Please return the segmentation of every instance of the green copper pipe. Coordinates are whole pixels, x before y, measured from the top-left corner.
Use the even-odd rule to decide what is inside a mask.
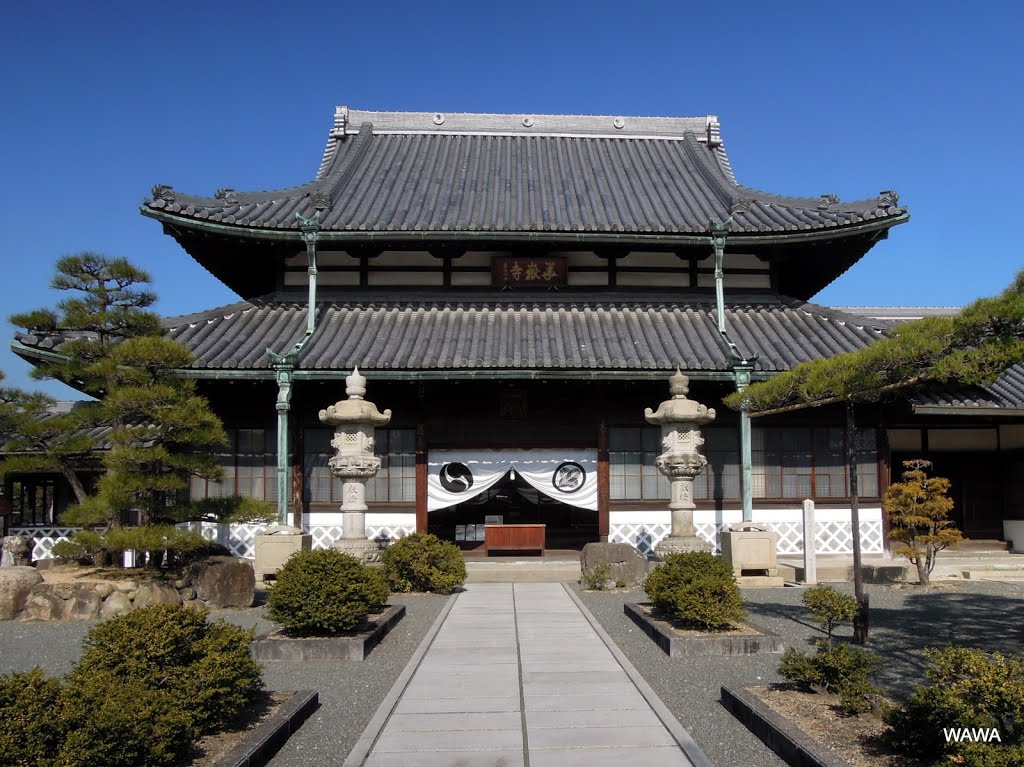
[[[750,359],[743,358],[736,345],[729,336],[725,320],[724,297],[724,251],[727,233],[732,221],[731,217],[723,223],[712,220],[709,227],[713,233],[712,242],[715,258],[715,281],[718,330],[727,345],[732,363],[732,377],[737,390],[741,392],[750,384],[756,354]],[[740,410],[740,449],[742,517],[744,522],[752,521],[752,443],[750,418],[746,411]]]
[[[278,521],[279,525],[287,525],[291,484],[289,473],[289,417],[293,378],[302,350],[313,334],[316,326],[316,307],[317,277],[316,248],[319,230],[320,211],[316,211],[313,217],[307,219],[296,214],[300,224],[301,237],[306,247],[308,267],[307,271],[309,284],[308,293],[307,322],[305,333],[284,356],[279,355],[267,348],[267,354],[272,360],[278,386],[276,407],[277,415],[277,499]]]

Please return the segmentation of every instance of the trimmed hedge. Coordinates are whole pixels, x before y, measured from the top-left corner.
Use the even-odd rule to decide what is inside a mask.
[[[82,657],[68,678],[69,684],[76,683],[80,677],[108,674],[129,686],[167,692],[184,712],[188,713],[190,724],[197,732],[206,733],[235,718],[262,688],[259,664],[251,658],[249,648],[254,633],[221,621],[208,624],[205,613],[186,606],[158,605],[132,611],[97,625],[86,635]]]
[[[458,547],[431,534],[416,533],[398,540],[382,552],[382,561],[385,575],[392,589],[401,592],[434,592],[449,595],[465,582],[467,574],[464,560]]]
[[[666,555],[662,563],[645,580],[644,589],[652,603],[661,610],[675,617],[685,625],[701,630],[715,631],[725,630],[742,621],[745,616],[742,596],[734,580],[731,568],[721,559],[707,552],[687,552]]]
[[[57,713],[61,687],[59,681],[46,678],[41,669],[37,668],[27,673],[14,672],[0,677],[0,764],[16,767],[50,767],[61,742],[61,734]]]
[[[300,551],[292,555],[277,574],[276,581],[268,596],[268,618],[282,624],[287,632],[296,636],[333,636],[356,628],[371,611],[383,605],[390,593],[384,577],[377,569],[369,567],[353,557],[336,549]]]
[[[40,670],[0,677],[0,765],[6,767],[178,767],[190,762],[193,741],[202,734],[215,731],[237,717],[262,688],[259,665],[248,655],[253,633],[220,621],[208,624],[205,614],[186,607],[164,605],[141,608],[93,627],[84,639],[82,657],[62,682],[45,678]]]
[[[929,684],[919,685],[904,705],[891,710],[885,718],[890,730],[887,734],[888,741],[902,753],[920,758],[941,758],[940,764],[969,765],[973,767],[1000,767],[1024,763],[1013,760],[1024,752],[1024,658],[985,653],[979,650],[951,647],[944,650],[932,649],[924,652],[931,665],[926,674]],[[944,728],[997,728],[1000,743],[947,743],[943,733]]]

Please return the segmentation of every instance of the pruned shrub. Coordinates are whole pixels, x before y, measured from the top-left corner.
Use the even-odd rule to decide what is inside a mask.
[[[190,745],[196,733],[191,712],[173,691],[145,685],[136,685],[109,671],[94,669],[70,675],[61,695],[60,711],[66,734],[55,763],[61,767],[176,767],[190,763]]]
[[[58,680],[46,678],[40,668],[26,673],[15,672],[8,675],[0,676],[0,764],[16,767],[49,767],[53,765],[61,740],[62,726],[58,710],[60,684]]]
[[[432,534],[416,533],[398,540],[382,552],[382,562],[385,575],[393,591],[407,592],[411,591],[450,594],[465,582],[467,572],[459,547]]]
[[[728,580],[718,576],[706,575],[697,577],[672,591],[672,612],[682,623],[704,630],[713,631],[726,630],[743,619],[745,615],[743,598],[731,575]]]
[[[815,655],[809,655],[790,648],[784,654],[778,668],[779,674],[788,681],[796,684],[808,691],[830,692],[839,695],[841,707],[848,713],[855,714],[870,710],[873,705],[873,699],[879,692],[870,681],[870,677],[880,666],[880,661],[874,654],[862,648],[843,644],[832,646],[820,642]]]
[[[606,589],[610,578],[610,567],[608,563],[601,562],[582,572],[582,582],[585,589],[598,591]]]
[[[926,674],[929,684],[919,685],[907,701],[887,714],[886,721],[890,728],[886,737],[894,747],[904,754],[932,758],[946,757],[949,764],[969,764],[978,767],[1021,763],[1001,761],[1007,753],[1024,749],[1024,659],[963,648],[948,648],[944,650],[931,649],[924,652],[931,664]],[[999,742],[969,744],[965,742],[947,742],[944,733],[950,728],[995,729],[999,735]]]
[[[644,589],[653,604],[661,610],[672,615],[684,624],[702,630],[723,630],[743,620],[745,613],[742,596],[727,563],[708,552],[686,552],[666,555],[663,561],[645,580]]]
[[[803,597],[803,603],[810,611],[812,616],[822,627],[826,631],[828,646],[832,645],[833,633],[836,626],[846,621],[853,620],[858,613],[859,607],[855,598],[826,585],[818,585],[805,591]]]
[[[132,688],[165,692],[184,714],[191,728],[198,733],[208,732],[236,717],[261,689],[260,666],[251,658],[249,649],[254,633],[221,621],[209,624],[204,613],[185,606],[156,605],[135,610],[95,626],[86,636],[82,657],[68,678],[68,685],[90,689],[93,677],[116,680]],[[153,706],[163,705],[154,699]]]
[[[390,593],[383,574],[349,555],[332,549],[300,551],[292,555],[277,574],[276,581],[268,597],[268,618],[282,624],[288,633],[298,636],[327,636],[336,635],[356,628],[372,610],[384,605]]]

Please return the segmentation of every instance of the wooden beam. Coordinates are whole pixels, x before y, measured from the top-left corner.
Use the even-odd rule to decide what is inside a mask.
[[[601,540],[606,540],[609,533],[609,511],[610,485],[608,439],[608,431],[607,424],[602,420],[598,428],[598,475],[597,479],[598,485],[598,533]]]
[[[422,423],[417,426],[416,433],[415,453],[416,457],[415,494],[416,533],[428,533],[427,500],[427,473],[428,469],[427,460],[427,445],[424,425]]]

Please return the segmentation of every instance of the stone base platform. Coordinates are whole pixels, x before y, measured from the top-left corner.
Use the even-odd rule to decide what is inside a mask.
[[[310,637],[294,638],[284,636],[278,633],[262,635],[252,642],[251,653],[254,659],[262,661],[293,661],[348,660],[362,661],[381,640],[404,617],[406,610],[404,604],[385,607],[384,612],[363,631],[350,635],[334,637]]]
[[[775,588],[784,586],[784,579],[780,576],[748,575],[735,576],[736,584],[741,588]]]

